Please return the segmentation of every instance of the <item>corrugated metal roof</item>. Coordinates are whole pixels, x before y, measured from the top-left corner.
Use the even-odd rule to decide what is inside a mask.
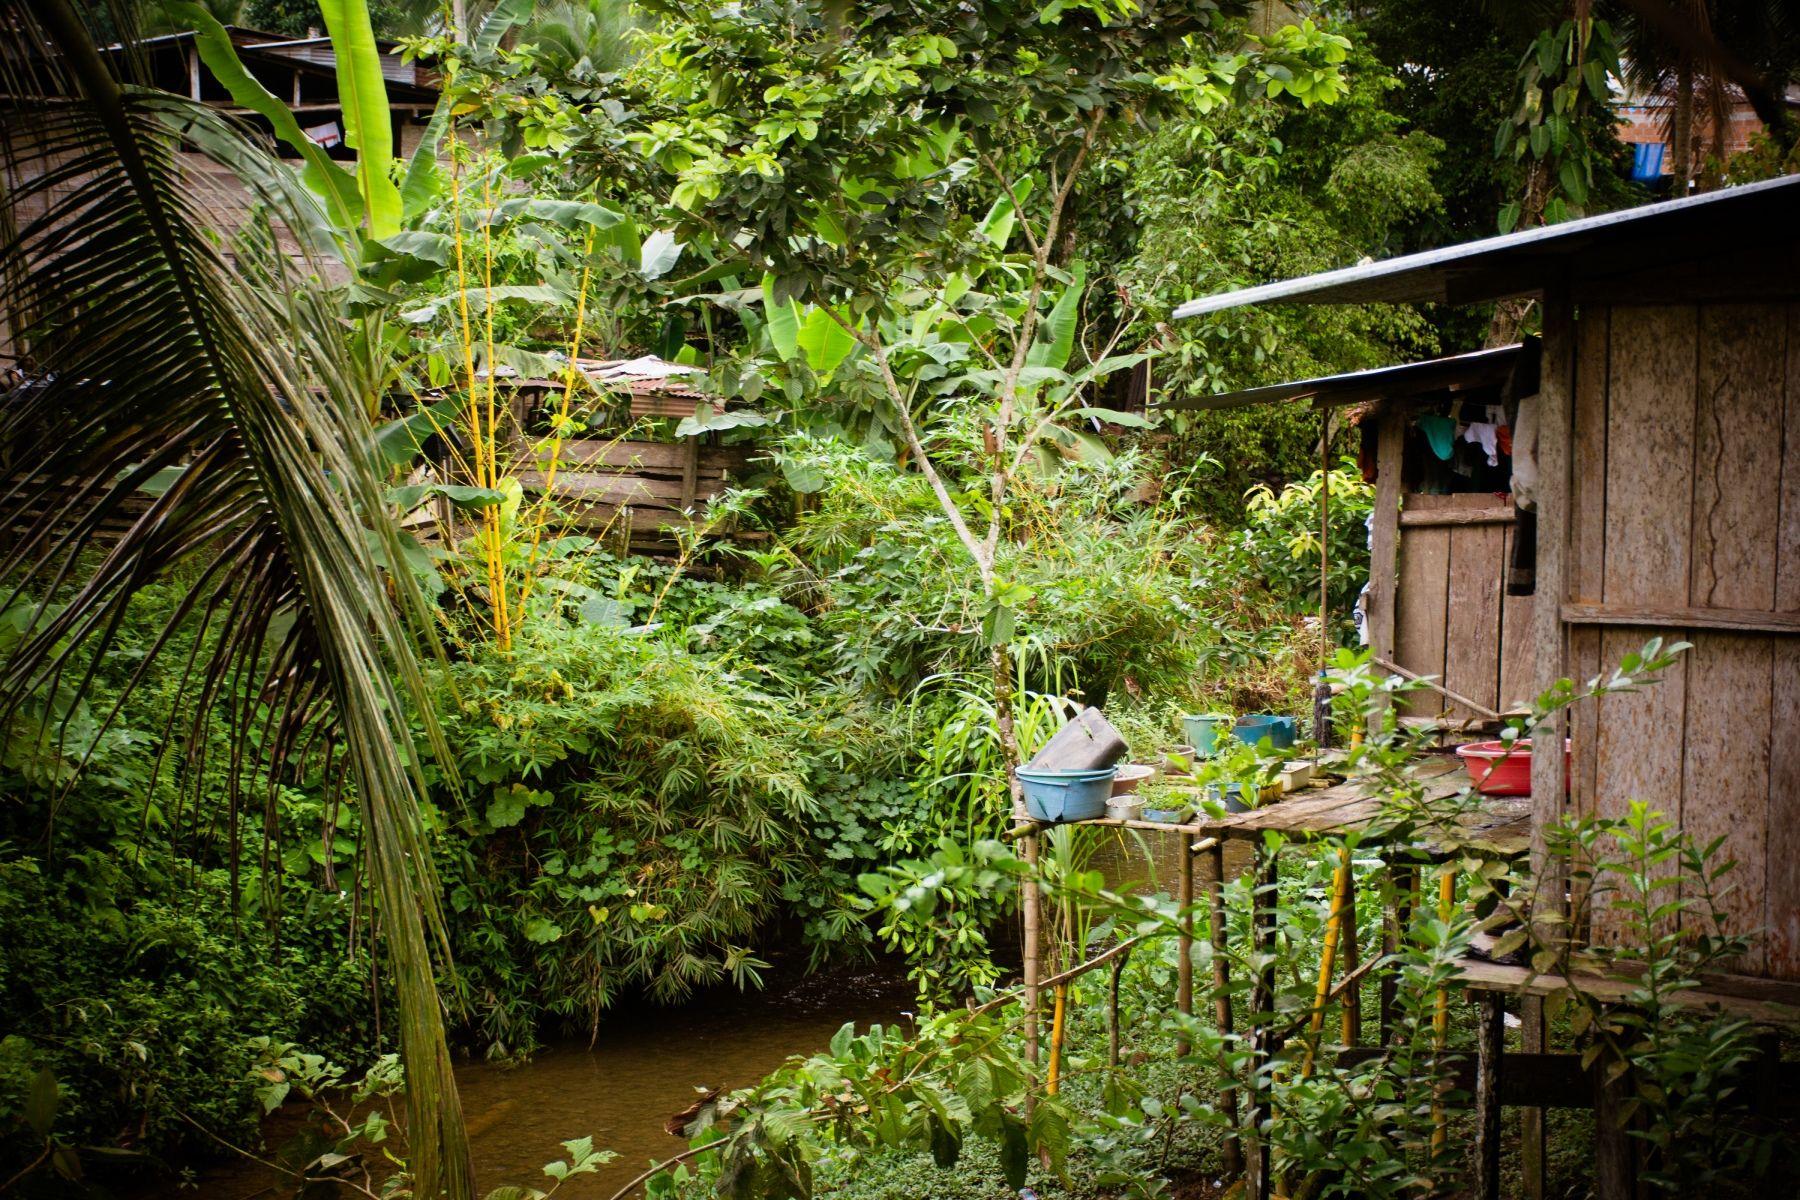
[[[1741,250],[1757,229],[1774,229],[1791,236],[1800,228],[1800,174],[1391,259],[1190,300],[1175,310],[1175,318],[1186,318],[1248,305],[1273,302],[1322,303],[1475,303],[1538,292],[1554,280],[1624,274],[1650,267],[1704,261],[1727,249]]]
[[[1398,399],[1446,389],[1464,390],[1505,384],[1528,356],[1535,358],[1538,346],[1532,341],[1416,362],[1289,382],[1211,396],[1182,398],[1154,406],[1166,410],[1214,410],[1309,399],[1318,405],[1332,406],[1347,405],[1374,399]]]

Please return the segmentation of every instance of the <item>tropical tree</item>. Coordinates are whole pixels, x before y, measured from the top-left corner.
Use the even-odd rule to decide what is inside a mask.
[[[764,281],[764,312],[777,343],[809,341],[814,368],[827,371],[854,350],[871,366],[888,419],[977,572],[982,633],[991,655],[995,716],[1008,763],[1017,762],[1010,643],[1026,590],[1005,577],[1003,548],[1015,480],[1047,465],[1038,453],[1049,427],[1087,412],[1087,385],[1131,357],[1075,354],[1087,293],[1070,220],[1083,184],[1109,151],[1176,110],[1207,112],[1252,96],[1289,96],[1307,104],[1336,98],[1345,41],[1307,22],[1256,38],[1209,3],[1120,0],[998,0],[963,6],[911,3],[859,8],[831,0],[759,1],[723,8],[687,0],[655,0],[644,7],[662,20],[650,38],[641,75],[646,122],[626,136],[673,180],[669,198],[682,234],[735,249]],[[934,432],[912,411],[922,378],[932,383]]]
[[[449,946],[420,811],[422,763],[408,725],[417,720],[441,751],[415,655],[426,606],[406,572],[385,570],[402,552],[385,512],[364,403],[367,383],[347,366],[340,311],[310,283],[317,266],[289,258],[275,232],[310,228],[301,182],[239,128],[203,106],[135,83],[131,55],[101,55],[85,14],[67,0],[3,0],[0,66],[9,94],[50,100],[5,122],[6,183],[0,202],[0,267],[10,281],[7,316],[36,378],[0,400],[0,445],[32,471],[0,492],[0,527],[28,529],[0,557],[0,602],[21,632],[0,666],[0,726],[36,715],[36,737],[58,738],[70,703],[85,693],[136,589],[182,567],[196,580],[157,648],[185,621],[212,631],[213,658],[187,665],[188,695],[201,715],[225,705],[245,747],[234,772],[287,761],[328,721],[343,747],[367,836],[369,868],[400,1008],[399,1033],[410,1104],[411,1167],[419,1196],[470,1196],[473,1181],[435,981]],[[222,246],[184,154],[196,150],[255,182],[258,216]],[[114,541],[101,530],[148,496],[148,508]],[[360,196],[372,218],[383,197]]]

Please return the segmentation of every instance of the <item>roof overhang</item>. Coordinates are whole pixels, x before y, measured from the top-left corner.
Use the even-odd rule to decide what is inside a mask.
[[[1539,344],[1531,338],[1525,342],[1422,361],[1284,383],[1209,396],[1180,398],[1154,406],[1166,410],[1215,410],[1308,400],[1316,407],[1334,407],[1376,400],[1397,402],[1444,393],[1470,392],[1507,386],[1522,369],[1535,374]]]
[[[1179,319],[1260,303],[1424,303],[1469,304],[1538,293],[1556,282],[1630,276],[1648,267],[1671,268],[1703,263],[1728,255],[1740,255],[1760,234],[1791,242],[1800,227],[1800,174],[1415,254],[1191,300],[1174,310]]]

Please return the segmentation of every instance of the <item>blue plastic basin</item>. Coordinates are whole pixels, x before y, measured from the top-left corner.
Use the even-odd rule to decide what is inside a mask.
[[[1027,811],[1034,820],[1051,823],[1063,823],[1103,818],[1117,766],[1098,769],[1074,771],[1017,770]]]
[[[1257,714],[1243,717],[1238,721],[1234,732],[1241,741],[1248,745],[1255,745],[1267,738],[1273,749],[1286,749],[1294,745],[1297,729],[1297,723],[1294,717],[1268,714]]]

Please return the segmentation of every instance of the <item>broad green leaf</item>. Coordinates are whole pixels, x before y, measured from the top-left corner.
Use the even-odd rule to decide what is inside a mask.
[[[497,50],[500,40],[508,29],[528,18],[535,7],[535,0],[501,0],[483,20],[473,43],[476,51],[483,55],[491,55]]]
[[[847,244],[848,236],[843,224],[829,208],[821,208],[814,213],[810,225],[820,239],[833,246],[842,247]]]
[[[379,51],[365,0],[319,0],[337,62],[337,78],[346,144],[358,152],[357,179],[369,232],[379,239],[399,230],[402,211],[400,194],[392,179],[393,143],[391,116]]]
[[[355,178],[306,135],[291,111],[244,68],[223,25],[206,9],[192,0],[170,0],[169,12],[195,31],[195,46],[200,57],[236,103],[269,120],[277,138],[299,152],[306,164],[303,174],[305,181],[331,208],[341,230],[354,230],[362,218],[363,204]]]
[[[772,344],[784,361],[791,361],[798,355],[799,307],[794,301],[778,302],[775,298],[773,276],[765,275],[762,287],[765,319]]]
[[[812,370],[824,381],[828,381],[835,370],[856,346],[856,340],[829,311],[822,308],[812,308],[798,331],[798,344]]]
[[[1017,214],[1014,196],[1022,203],[1028,198],[1032,190],[1033,179],[1029,176],[1020,180],[1014,185],[1011,193],[1002,195],[991,207],[978,226],[979,232],[999,249],[1004,250],[1010,240],[1016,226]]]
[[[696,407],[695,414],[682,420],[677,426],[675,432],[676,436],[685,437],[734,428],[764,426],[770,423],[768,417],[749,411],[714,411],[709,405],[701,404]]]
[[[25,1118],[33,1133],[41,1140],[47,1140],[51,1133],[60,1099],[60,1087],[54,1075],[48,1068],[40,1067],[32,1078],[25,1104]]]
[[[611,228],[626,220],[624,214],[606,205],[594,202],[533,198],[521,202],[508,202],[502,205],[500,211],[507,216],[519,211],[538,219],[548,221],[565,229],[572,229],[578,225],[586,225],[598,230]]]
[[[554,922],[542,917],[534,917],[525,922],[523,933],[527,940],[539,944],[550,944],[560,939],[564,932],[560,926]]]
[[[659,229],[644,238],[640,251],[639,272],[646,280],[655,280],[667,274],[678,260],[684,248],[684,244],[676,240],[672,232]]]
[[[1072,280],[1058,298],[1049,315],[1045,318],[1037,341],[1028,354],[1028,363],[1033,366],[1065,368],[1072,354],[1079,316],[1080,304],[1085,290],[1086,268],[1085,263],[1077,263],[1074,269]]]
[[[1152,428],[1158,423],[1155,419],[1145,414],[1101,408],[1084,407],[1072,410],[1068,415],[1084,419],[1093,419],[1127,428],[1146,429]]]
[[[450,116],[448,99],[441,98],[417,146],[413,151],[400,190],[403,220],[412,220],[423,214],[447,188],[446,177],[439,163],[437,153],[447,130]]]

